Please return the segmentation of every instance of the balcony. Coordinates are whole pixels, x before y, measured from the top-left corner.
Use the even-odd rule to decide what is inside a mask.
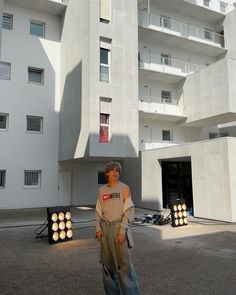
[[[14,5],[39,11],[43,13],[46,13],[54,15],[61,16],[64,12],[66,8],[68,1],[69,0],[40,0],[36,1],[28,0],[20,0],[22,1],[16,0],[5,0],[6,3],[9,3]]]
[[[139,55],[140,56],[139,67],[141,71],[140,73],[140,77],[156,80],[164,81],[172,83],[175,83],[180,81],[190,74],[204,68],[204,66],[186,62],[181,60],[173,59],[171,57],[167,57],[162,55],[156,55],[149,53],[144,52],[140,52]],[[142,71],[145,70],[145,72]]]
[[[148,8],[148,2],[144,1],[139,4],[139,8],[148,12],[161,8],[178,13],[178,14],[187,15],[194,18],[214,24],[222,20],[225,16],[225,15],[234,9],[234,5],[227,0],[223,1],[219,0],[210,0],[208,5],[207,1],[201,0],[156,0],[152,2]]]
[[[139,148],[140,151],[149,150],[151,149],[164,148],[171,146],[175,146],[181,144],[183,144],[183,142],[168,141],[154,140],[141,139],[140,141]]]
[[[162,39],[165,43],[165,39],[169,46],[170,45],[176,46],[183,49],[196,51],[200,53],[215,57],[226,52],[225,41],[223,35],[218,33],[191,25],[192,24],[183,23],[167,17],[163,17],[157,14],[153,14],[141,11],[139,11],[139,26],[141,27],[139,31],[139,39],[147,42],[156,39]],[[149,30],[147,35],[147,29]]]
[[[186,117],[185,112],[185,108],[183,104],[184,103],[180,103],[175,99],[168,99],[153,97],[145,97],[143,95],[139,102],[139,111],[142,117],[152,117],[162,119],[166,119],[169,121],[177,121],[181,119]]]

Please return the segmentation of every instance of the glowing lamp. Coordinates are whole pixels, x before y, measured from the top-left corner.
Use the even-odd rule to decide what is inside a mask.
[[[181,200],[175,200],[172,202],[171,203],[171,208],[170,206],[171,211],[172,225],[174,227],[186,225],[188,224],[187,213],[187,208],[184,200],[183,199]]]
[[[72,239],[73,234],[72,229],[72,225],[70,208],[68,207],[50,207],[52,208],[47,208],[48,224],[48,231],[49,243],[53,244],[54,243],[67,241]]]

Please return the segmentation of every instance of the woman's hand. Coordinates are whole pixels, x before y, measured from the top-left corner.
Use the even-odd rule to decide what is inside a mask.
[[[96,234],[96,239],[101,239],[103,236],[103,232],[101,231],[97,231]]]

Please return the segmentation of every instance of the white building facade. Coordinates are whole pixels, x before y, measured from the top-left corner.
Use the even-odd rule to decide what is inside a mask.
[[[0,33],[0,140],[1,145],[0,162],[0,208],[14,208],[43,207],[61,205],[95,205],[98,186],[104,183],[103,170],[106,163],[111,160],[121,160],[124,170],[122,179],[130,184],[136,204],[147,208],[160,209],[167,206],[173,197],[186,197],[188,206],[193,208],[195,216],[236,222],[236,212],[233,208],[233,169],[234,157],[231,153],[235,140],[225,136],[235,136],[236,106],[234,78],[236,72],[235,57],[236,44],[234,34],[236,18],[233,1],[204,0],[119,0],[68,1],[52,0],[29,1],[0,0],[0,11],[3,23]],[[210,174],[218,169],[225,172],[227,179],[220,174]],[[214,200],[211,187],[217,199],[215,207],[209,208]],[[208,156],[213,149],[215,157]],[[222,203],[226,206],[221,215]],[[206,209],[204,201],[208,204]]]

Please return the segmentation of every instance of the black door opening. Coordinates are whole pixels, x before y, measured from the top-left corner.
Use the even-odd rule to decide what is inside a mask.
[[[193,214],[193,203],[192,186],[191,163],[190,161],[186,162],[162,161],[162,178],[163,200],[163,208],[168,208],[168,206],[173,199],[184,199],[186,203],[188,210],[192,210]]]

